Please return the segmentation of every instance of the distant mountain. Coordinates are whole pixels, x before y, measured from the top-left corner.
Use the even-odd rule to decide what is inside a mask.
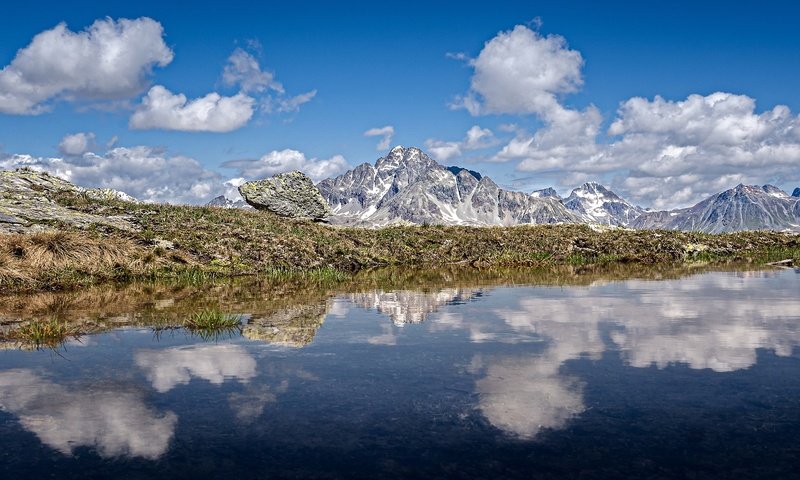
[[[630,226],[637,228],[658,228],[716,233],[746,230],[785,230],[800,231],[800,199],[785,192],[771,185],[758,186],[741,184],[733,188],[712,196],[689,208],[668,211],[648,212],[638,217]]]
[[[232,209],[232,208],[247,209],[253,209],[253,207],[246,203],[243,199],[233,200],[223,195],[214,198],[204,206],[211,206]]]
[[[575,189],[571,193],[564,201],[564,205],[569,209],[586,216],[591,221],[602,224],[621,226],[628,226],[639,216],[644,213],[644,209],[628,202],[609,189],[595,182],[588,182]]]
[[[539,198],[543,198],[548,197],[557,199],[562,200],[558,193],[551,187],[533,191],[531,194],[532,197]]]
[[[366,163],[335,178],[322,181],[317,186],[335,214],[330,219],[334,223],[369,226],[382,226],[396,223],[464,225],[507,225],[576,222],[584,221],[583,217],[567,209],[558,199],[534,197],[521,192],[503,190],[488,177],[477,175],[465,169],[444,168],[418,148],[406,148],[398,146],[392,149],[386,157],[379,158],[374,166]]]

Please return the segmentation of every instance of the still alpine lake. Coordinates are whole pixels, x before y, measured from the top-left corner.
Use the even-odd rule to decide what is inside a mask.
[[[641,271],[614,270],[373,272],[333,286],[313,282],[241,281],[195,287],[145,284],[89,288],[74,292],[2,297],[0,374],[0,478],[738,478],[790,478],[800,470],[800,270],[710,271],[696,269]],[[51,344],[31,344],[17,333],[24,324],[55,319],[75,326],[71,337]],[[240,318],[240,328],[200,332],[177,328],[185,318],[210,309]]]

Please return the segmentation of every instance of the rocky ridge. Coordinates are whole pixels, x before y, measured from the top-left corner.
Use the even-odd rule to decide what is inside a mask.
[[[99,201],[118,200],[129,202],[137,202],[134,198],[122,192],[110,189],[86,189],[47,173],[24,168],[16,170],[0,171],[0,232],[19,232],[43,230],[53,223],[61,223],[80,228],[86,228],[92,225],[101,225],[118,229],[132,231],[138,228],[125,216],[113,215],[107,216],[76,211],[56,203],[54,197],[64,193],[84,196],[90,199]]]
[[[381,158],[373,165],[365,163],[337,177],[320,182],[317,187],[332,208],[332,223],[375,227],[401,223],[416,224],[473,225],[504,225],[558,223],[573,223],[583,221],[583,217],[567,209],[558,199],[534,197],[522,192],[514,192],[502,189],[488,177],[476,175],[468,170],[442,167],[418,148],[406,148],[398,146],[392,149],[387,156]]]

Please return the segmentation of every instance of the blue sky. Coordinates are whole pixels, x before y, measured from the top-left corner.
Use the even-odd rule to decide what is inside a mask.
[[[493,177],[502,185],[527,190],[553,185],[563,193],[585,180],[598,179],[646,206],[665,207],[685,205],[734,184],[770,182],[787,189],[800,184],[797,79],[800,75],[800,38],[796,24],[800,8],[795,2],[501,2],[485,3],[399,2],[394,4],[313,2],[274,4],[263,2],[106,2],[31,2],[4,6],[4,27],[0,33],[0,63],[10,72],[20,49],[28,48],[35,36],[65,22],[71,34],[79,34],[97,21],[150,18],[164,29],[161,37],[172,58],[162,66],[145,64],[139,90],[98,98],[96,90],[65,87],[37,103],[45,112],[0,112],[0,153],[7,167],[20,163],[19,155],[77,181],[115,187],[152,199],[198,202],[225,187],[209,184],[190,197],[168,190],[193,187],[154,169],[169,168],[174,157],[195,159],[199,167],[181,171],[182,177],[196,175],[210,183],[273,172],[279,163],[315,169],[320,161],[337,159],[316,171],[338,173],[348,165],[372,162],[386,151],[375,149],[381,138],[363,135],[369,129],[393,126],[391,145],[419,146],[433,152],[442,163],[467,165]],[[255,101],[250,119],[226,132],[181,131],[151,115],[132,129],[132,117],[150,88],[157,85],[191,100],[216,92],[224,98],[244,94]],[[491,85],[471,89],[477,76],[486,72],[494,81],[521,75],[518,70],[504,72],[486,56],[485,71],[475,64],[489,41],[511,40],[502,54],[551,69],[570,58],[537,56],[536,48],[551,35],[562,39],[557,52],[577,52],[580,59],[564,77],[544,86],[539,93],[558,102],[557,108],[534,102],[527,108],[507,108],[522,97],[500,98],[502,87]],[[224,81],[223,70],[237,47],[257,61],[261,72],[271,72],[284,91],[265,86],[257,92]],[[646,122],[647,112],[664,110],[654,103],[655,95],[687,115],[680,121],[749,128],[734,144],[708,129],[704,134]],[[45,158],[66,156],[61,139],[76,132],[94,136],[88,149],[71,150],[70,168],[51,166]],[[704,98],[716,92],[733,93],[736,106],[721,108],[716,100],[705,100],[709,111],[691,117],[697,103],[683,103],[693,94]],[[585,121],[591,138],[576,141],[574,132],[564,132],[553,107]],[[291,111],[277,112],[279,103],[313,92],[314,96]],[[762,115],[781,104],[789,108],[779,127]],[[464,137],[472,126],[490,131],[469,147]],[[636,96],[649,101],[621,116],[621,105]],[[122,156],[137,166],[157,156],[153,168],[123,169]],[[108,157],[109,149],[143,147],[134,161],[124,150]],[[454,107],[471,94],[482,107],[471,109]],[[116,166],[86,169],[100,157]],[[526,148],[502,151],[515,139]],[[576,142],[567,154],[553,146]],[[608,129],[619,119],[625,120],[612,136]],[[11,88],[0,79],[0,98]],[[143,188],[148,182],[157,185],[158,194]],[[289,149],[302,153],[303,159],[283,153]],[[745,151],[747,159],[724,160]],[[261,159],[273,152],[271,168]],[[224,168],[228,161],[238,161],[239,168]],[[44,53],[40,65],[55,61]],[[759,121],[775,130],[763,133]],[[665,161],[663,152],[679,152]]]

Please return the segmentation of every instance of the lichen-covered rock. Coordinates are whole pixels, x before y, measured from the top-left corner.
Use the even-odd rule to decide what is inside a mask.
[[[106,226],[124,230],[134,230],[138,228],[123,217],[94,215],[73,210],[57,203],[53,200],[57,194],[64,192],[83,195],[93,199],[115,199],[129,201],[136,200],[123,193],[108,189],[85,189],[52,175],[28,169],[0,171],[0,233],[35,231],[50,228],[52,224],[65,224],[81,228],[85,228],[93,224]]]
[[[276,175],[270,178],[245,183],[239,186],[239,192],[247,203],[257,209],[270,211],[281,216],[293,218],[305,218],[320,221],[325,219],[331,214],[329,206],[309,177],[298,171],[293,171]]]

